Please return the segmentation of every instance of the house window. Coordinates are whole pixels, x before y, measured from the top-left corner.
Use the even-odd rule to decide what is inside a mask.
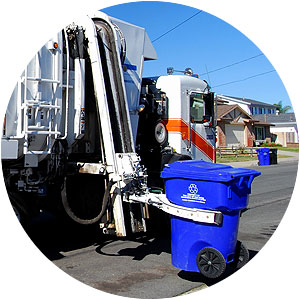
[[[256,140],[265,140],[266,135],[265,134],[265,127],[255,127],[255,132]]]

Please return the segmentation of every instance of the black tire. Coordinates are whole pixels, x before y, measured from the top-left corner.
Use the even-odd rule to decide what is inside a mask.
[[[25,230],[28,226],[28,219],[26,215],[19,206],[15,205],[12,205],[12,207],[17,218],[19,222]]]
[[[226,268],[226,262],[223,256],[218,250],[213,248],[208,247],[201,250],[200,250],[198,254],[196,259],[197,265],[199,270],[202,275],[208,278],[214,279],[220,277],[224,272]]]
[[[29,195],[18,193],[11,192],[9,193],[8,193],[11,203],[12,207],[17,218],[20,223],[23,227],[25,230],[28,226],[29,222],[31,218],[35,216],[35,214],[34,213],[30,214],[29,206],[25,203],[29,203],[25,200],[29,200],[25,197]]]
[[[160,120],[158,120],[155,125],[154,130],[154,136],[155,140],[159,145],[163,147],[167,144],[168,138],[168,133],[166,127],[162,121]]]
[[[243,242],[237,241],[236,251],[235,258],[235,264],[237,269],[239,269],[243,267],[249,260],[250,257],[248,249],[241,243]]]

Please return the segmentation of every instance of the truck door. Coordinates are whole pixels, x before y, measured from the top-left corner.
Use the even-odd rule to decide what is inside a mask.
[[[189,107],[189,148],[192,155],[193,159],[197,159],[208,161],[215,161],[215,150],[214,115],[214,93],[208,93],[206,94],[198,92],[191,92],[189,95],[189,99],[188,103]]]

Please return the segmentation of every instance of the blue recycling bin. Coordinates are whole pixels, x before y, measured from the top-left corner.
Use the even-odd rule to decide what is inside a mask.
[[[258,155],[259,165],[263,166],[264,165],[270,165],[270,149],[268,148],[258,148],[260,149],[256,149],[257,155]]]
[[[166,166],[161,175],[165,183],[167,198],[173,203],[180,206],[206,210],[221,211],[223,216],[221,224],[217,225],[197,222],[179,217],[171,216],[171,242],[172,264],[181,270],[197,272],[203,273],[204,276],[212,278],[219,277],[225,270],[226,264],[231,262],[235,259],[238,229],[241,210],[247,207],[253,179],[261,173],[248,169],[239,169],[226,165],[212,163],[201,161],[178,161]]]

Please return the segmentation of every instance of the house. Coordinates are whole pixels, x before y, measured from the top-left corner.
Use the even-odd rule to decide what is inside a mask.
[[[256,121],[257,121],[254,125],[254,129],[255,141],[254,146],[258,146],[266,142],[271,142],[272,140],[272,127],[275,125],[264,120],[259,120],[255,117],[258,115],[254,115]]]
[[[272,137],[271,128],[273,124],[267,120],[263,119],[257,119],[256,115],[252,115],[251,110],[256,112],[256,108],[260,105],[259,109],[264,109],[263,111],[271,110],[275,116],[276,106],[253,100],[228,96],[216,95],[217,111],[217,147],[236,147],[243,146],[250,147],[255,146],[269,140],[270,142]]]
[[[299,142],[299,139],[297,125],[295,115],[294,113],[284,113],[280,114],[263,114],[255,115],[255,119],[262,121],[260,122],[272,123],[273,125],[270,130],[271,134],[271,140],[284,146],[298,146]]]
[[[255,141],[254,129],[254,125],[257,121],[247,112],[243,109],[237,104],[231,105],[222,103],[218,103],[217,108],[217,147],[224,147],[241,146],[252,147]]]
[[[229,104],[237,104],[241,106],[245,111],[252,115],[263,114],[276,114],[276,109],[278,108],[274,105],[262,102],[255,100],[244,98],[235,97],[231,96],[217,95],[218,100],[222,100],[227,102]]]

